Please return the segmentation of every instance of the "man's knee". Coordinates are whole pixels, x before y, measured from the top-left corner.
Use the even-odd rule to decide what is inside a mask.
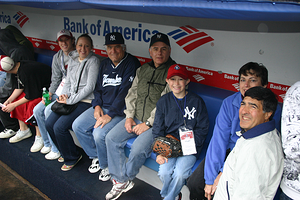
[[[113,146],[118,143],[117,139],[118,139],[117,135],[114,134],[116,133],[111,131],[106,135],[105,140],[106,146]]]
[[[93,130],[93,136],[96,143],[97,143],[101,142],[102,143],[101,141],[104,141],[105,143],[106,136],[105,132],[100,130],[102,129],[99,127]]]
[[[75,132],[76,136],[79,132],[80,134],[80,128],[82,125],[80,122],[79,118],[75,119],[75,120],[72,124],[72,130]]]
[[[128,156],[135,158],[133,157],[138,157],[143,158],[143,157],[147,158],[150,157],[152,151],[151,146],[152,145],[148,145],[143,143],[137,144],[136,140],[131,147],[130,155]]]

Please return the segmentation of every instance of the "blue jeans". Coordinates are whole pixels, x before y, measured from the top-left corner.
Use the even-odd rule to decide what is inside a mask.
[[[123,183],[129,180],[133,180],[136,176],[138,174],[139,170],[144,163],[147,158],[150,157],[152,151],[151,146],[153,142],[152,127],[138,136],[134,133],[128,133],[125,128],[125,123],[126,119],[123,119],[107,134],[106,139],[107,154],[108,158],[108,163],[109,171],[113,179],[119,182]],[[133,137],[137,137],[132,146],[131,145],[131,149],[127,163],[126,158],[124,148],[128,140]],[[136,124],[140,124],[142,122],[135,118],[134,120]]]
[[[77,107],[73,112],[68,115],[60,115],[54,112],[52,112],[46,121],[46,128],[52,140],[60,152],[61,154],[64,159],[64,163],[67,165],[72,165],[76,163],[80,156],[80,155],[75,144],[72,136],[68,130],[72,128],[72,124],[75,119],[82,113],[86,110],[91,107],[90,103],[79,102]]]
[[[33,112],[34,116],[37,121],[38,127],[39,129],[44,142],[44,146],[47,147],[51,147],[51,151],[55,152],[55,153],[59,152],[57,148],[53,142],[51,138],[46,129],[45,124],[46,119],[48,118],[52,111],[51,108],[55,101],[58,96],[54,94],[51,99],[52,103],[47,106],[46,106],[41,102],[34,107]]]
[[[76,135],[79,142],[86,153],[91,159],[95,158],[99,158],[99,164],[101,169],[108,167],[107,156],[107,151],[105,141],[106,134],[120,121],[125,118],[121,116],[116,116],[108,123],[102,128],[98,127],[94,129],[94,126],[96,122],[94,118],[94,109],[91,107],[84,112],[78,117],[76,119],[73,123],[72,128]],[[104,115],[108,113],[109,109],[102,108]]]
[[[191,170],[196,161],[196,157],[192,155],[187,155],[189,156],[183,156],[175,158],[169,158],[168,161],[163,164],[159,166],[159,170],[158,175],[160,178],[163,184],[163,186],[160,193],[163,198],[164,196],[164,200],[174,200],[175,198],[180,192],[185,183],[186,179],[192,174]]]
[[[289,197],[283,192],[280,194],[280,200],[293,200],[293,199]]]

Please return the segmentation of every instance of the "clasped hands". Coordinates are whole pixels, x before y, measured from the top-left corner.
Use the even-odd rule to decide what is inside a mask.
[[[5,112],[9,113],[15,109],[16,108],[15,104],[10,101],[9,102],[9,98],[8,100],[3,103],[3,105],[6,107],[2,107],[2,111]]]
[[[140,135],[141,134],[150,128],[146,125],[144,121],[144,123],[141,123],[137,125],[133,119],[134,118],[127,118],[125,123],[125,127],[128,133],[132,133],[132,132],[136,134],[136,135]]]
[[[60,98],[56,98],[56,100],[58,103],[62,103],[67,104],[68,95],[64,94],[63,94],[58,97]]]

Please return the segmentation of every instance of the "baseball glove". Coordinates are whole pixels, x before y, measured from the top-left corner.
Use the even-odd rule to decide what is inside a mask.
[[[181,144],[179,140],[173,136],[169,134],[165,137],[159,137],[155,138],[154,142],[152,145],[152,147],[153,151],[167,158],[174,157],[178,157],[183,155],[182,153]]]

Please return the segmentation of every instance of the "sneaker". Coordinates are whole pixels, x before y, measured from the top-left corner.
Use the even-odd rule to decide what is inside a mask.
[[[15,136],[11,137],[9,140],[10,143],[15,143],[23,140],[28,138],[32,136],[32,134],[30,130],[31,129],[28,129],[25,131],[18,130]]]
[[[88,171],[91,173],[95,173],[99,171],[100,169],[99,162],[98,158],[95,158],[92,160],[92,164],[89,166]]]
[[[0,134],[0,138],[4,139],[5,138],[9,138],[15,135],[17,133],[11,129],[4,129]]]
[[[44,144],[42,137],[35,136],[35,140],[33,145],[32,146],[30,150],[32,152],[37,152],[39,151],[43,148]]]
[[[110,192],[106,194],[106,200],[114,200],[119,198],[123,192],[126,192],[130,190],[134,185],[135,184],[131,181],[128,181],[124,183],[120,183],[114,180],[112,180],[113,184],[113,186]]]
[[[99,180],[103,181],[107,181],[110,180],[111,176],[109,173],[109,170],[107,166],[105,169],[101,169],[101,171],[99,175]]]
[[[74,166],[81,160],[82,156],[81,154],[80,156],[76,162],[76,163],[72,165],[68,165],[64,164],[61,168],[62,171],[68,171],[72,169],[73,169]]]
[[[49,153],[45,155],[45,158],[48,160],[54,160],[60,158],[61,155],[60,152],[56,152],[50,151]],[[62,162],[64,162],[63,160]]]
[[[44,146],[41,150],[40,152],[43,154],[46,154],[50,152],[51,151],[51,147],[48,147]]]

